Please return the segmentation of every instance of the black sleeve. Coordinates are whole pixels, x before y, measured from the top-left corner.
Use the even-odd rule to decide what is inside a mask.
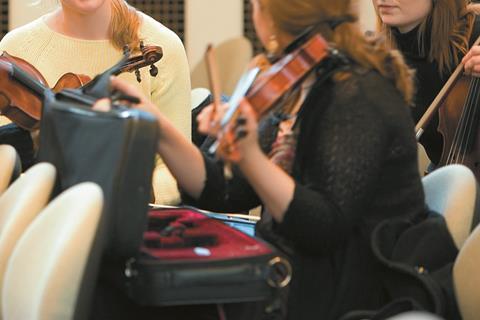
[[[202,209],[218,212],[241,212],[246,211],[260,205],[260,201],[254,191],[242,175],[238,167],[232,166],[233,177],[227,180],[224,175],[224,167],[223,163],[203,153],[206,173],[206,179],[205,186],[199,198],[196,200],[182,192],[182,200],[186,203]]]

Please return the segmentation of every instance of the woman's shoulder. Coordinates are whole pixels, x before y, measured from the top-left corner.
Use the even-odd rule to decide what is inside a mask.
[[[20,47],[21,43],[29,42],[33,39],[39,40],[41,38],[41,34],[44,29],[44,18],[43,16],[22,26],[16,28],[10,31],[4,36],[0,42],[0,46],[2,50],[9,47]]]
[[[183,48],[183,45],[178,35],[173,31],[164,25],[160,22],[149,16],[139,11],[142,20],[142,24],[140,30],[140,34],[143,39],[148,42],[147,44],[158,45],[162,47],[179,47]]]
[[[358,101],[366,100],[375,104],[381,103],[384,101],[388,101],[391,103],[397,103],[404,104],[403,98],[395,86],[393,80],[386,78],[377,71],[373,69],[364,67],[353,63],[346,71],[346,76],[337,77],[340,78],[335,81],[336,85],[336,91],[339,97],[344,97],[350,100],[351,99]]]

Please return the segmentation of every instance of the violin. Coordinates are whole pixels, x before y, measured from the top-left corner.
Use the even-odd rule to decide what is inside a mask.
[[[280,106],[283,98],[296,89],[307,76],[320,67],[321,63],[327,60],[333,61],[335,59],[325,59],[328,57],[334,57],[339,53],[330,47],[320,34],[315,34],[305,40],[295,49],[285,55],[280,59],[270,66],[270,68],[257,77],[260,71],[259,68],[251,69],[240,81],[229,102],[229,108],[220,123],[220,128],[216,143],[211,147],[209,151],[216,154],[229,161],[239,161],[240,155],[235,146],[235,142],[240,138],[236,133],[236,120],[239,115],[238,107],[242,98],[245,98],[253,108],[256,113],[258,118],[261,118],[276,108]],[[327,67],[330,69],[335,65],[332,63]]]
[[[432,119],[434,114],[438,111],[439,117],[439,124],[437,129],[441,134],[443,138],[443,148],[439,166],[444,166],[450,164],[462,164],[470,168],[475,175],[478,181],[480,181],[480,141],[479,136],[480,114],[478,106],[480,94],[480,78],[464,75],[464,64],[460,63],[417,124],[416,129],[417,140],[421,137],[428,122]],[[478,45],[480,42],[480,36],[473,45]]]
[[[46,94],[50,89],[48,83],[39,71],[32,65],[23,59],[10,55],[6,52],[0,53],[0,113],[21,127],[27,130],[35,130],[39,128],[42,110],[42,101]],[[126,47],[123,54],[125,58],[122,62],[120,66],[113,66],[112,75],[117,75],[124,72],[135,72],[137,81],[141,81],[140,73],[139,69],[150,65],[150,75],[154,77],[158,74],[158,69],[154,64],[162,58],[163,54],[162,48],[157,46],[145,46],[141,42],[140,49],[140,53],[135,55],[130,56],[130,50]],[[58,92],[66,88],[76,88],[88,86],[91,80],[89,76],[70,73],[65,73],[57,82],[51,91]]]

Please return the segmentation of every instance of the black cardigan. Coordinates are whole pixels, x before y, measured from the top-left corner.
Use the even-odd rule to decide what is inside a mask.
[[[293,173],[296,185],[293,198],[282,223],[268,222],[258,222],[258,234],[287,251],[294,267],[288,306],[290,319],[336,319],[349,310],[378,308],[389,300],[383,293],[383,286],[379,279],[380,265],[374,258],[369,244],[373,228],[385,219],[400,217],[408,221],[423,219],[426,214],[423,191],[417,167],[417,151],[413,125],[408,108],[393,85],[377,73],[356,68],[349,80],[337,83],[330,81],[316,84],[312,89],[299,114],[300,130]],[[205,156],[207,175],[205,188],[197,201],[184,198],[194,206],[216,211],[240,211],[255,207],[261,203],[237,169],[232,180],[225,181],[221,164]]]

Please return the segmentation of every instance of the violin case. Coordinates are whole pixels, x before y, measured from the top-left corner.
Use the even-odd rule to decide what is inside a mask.
[[[149,211],[147,228],[143,235],[143,242],[138,254],[127,261],[123,275],[127,295],[138,304],[159,306],[212,303],[224,303],[265,300],[274,299],[277,290],[288,284],[291,276],[291,265],[274,248],[261,240],[228,225],[222,221],[207,214],[190,207],[181,207],[177,208],[156,208]],[[253,228],[254,223],[246,220],[241,227],[245,230]],[[234,218],[237,228],[242,222]],[[228,219],[220,218],[228,223]]]

